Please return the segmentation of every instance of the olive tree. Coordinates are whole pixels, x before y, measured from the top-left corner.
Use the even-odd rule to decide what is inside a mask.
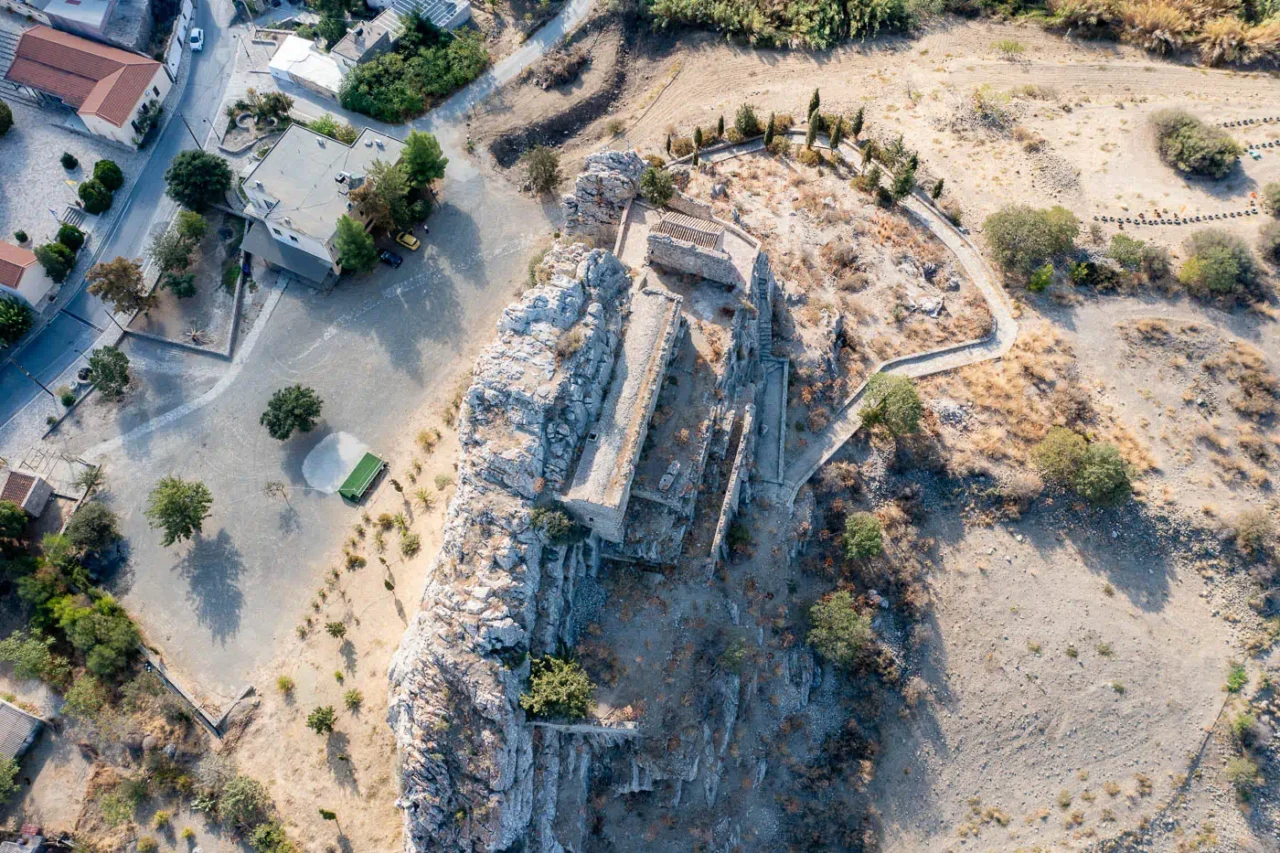
[[[208,517],[213,500],[210,490],[200,481],[185,481],[176,477],[169,476],[161,479],[150,494],[144,514],[150,521],[150,527],[163,530],[162,545],[168,547],[177,542],[189,539],[201,532],[204,519]]]
[[[282,441],[287,439],[296,431],[304,433],[311,431],[320,415],[323,402],[313,389],[299,384],[276,391],[269,400],[267,410],[260,416],[260,424],[266,427],[271,437]]]

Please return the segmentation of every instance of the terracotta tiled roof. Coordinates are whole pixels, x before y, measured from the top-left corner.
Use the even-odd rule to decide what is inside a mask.
[[[9,501],[22,506],[36,480],[32,476],[11,471],[0,493],[0,500]]]
[[[695,218],[684,214],[666,212],[657,228],[658,231],[677,239],[707,248],[716,248],[724,231],[724,226],[713,221]]]
[[[33,252],[0,240],[0,286],[16,289],[26,268],[37,262]]]
[[[43,26],[36,26],[22,35],[6,78],[58,97],[65,103],[78,109],[80,115],[95,115],[122,128],[151,83],[161,64],[146,57],[103,45]]]

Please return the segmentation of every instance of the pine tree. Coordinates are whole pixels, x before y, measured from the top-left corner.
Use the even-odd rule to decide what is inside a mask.
[[[850,133],[856,141],[859,137],[864,127],[864,108],[860,107],[851,122]]]
[[[829,136],[830,147],[833,152],[838,151],[844,132],[843,117],[837,116],[830,131]]]

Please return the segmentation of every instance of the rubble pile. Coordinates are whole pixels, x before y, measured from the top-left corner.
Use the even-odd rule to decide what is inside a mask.
[[[558,489],[566,477],[588,426],[594,421],[607,387],[629,297],[629,276],[614,255],[579,245],[554,248],[547,256],[548,282],[527,292],[498,322],[498,338],[480,357],[460,415],[461,458],[456,493],[447,511],[443,539],[417,611],[391,663],[388,721],[397,736],[407,851],[508,849],[529,833],[535,798],[534,741],[517,701],[529,671],[528,654],[541,655],[571,641],[569,607],[575,585],[594,558],[584,543],[553,547],[530,525],[531,500],[544,489]]]

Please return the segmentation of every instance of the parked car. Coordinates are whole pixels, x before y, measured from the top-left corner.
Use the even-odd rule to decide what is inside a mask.
[[[193,28],[190,33],[189,38],[189,44],[193,52],[198,52],[203,50],[204,44],[204,31],[200,28]]]
[[[395,242],[411,251],[415,251],[419,249],[421,245],[421,241],[417,238],[408,232],[402,231],[395,236]]]
[[[403,259],[400,255],[388,250],[382,250],[379,255],[380,261],[394,268],[398,268],[403,263]]]

